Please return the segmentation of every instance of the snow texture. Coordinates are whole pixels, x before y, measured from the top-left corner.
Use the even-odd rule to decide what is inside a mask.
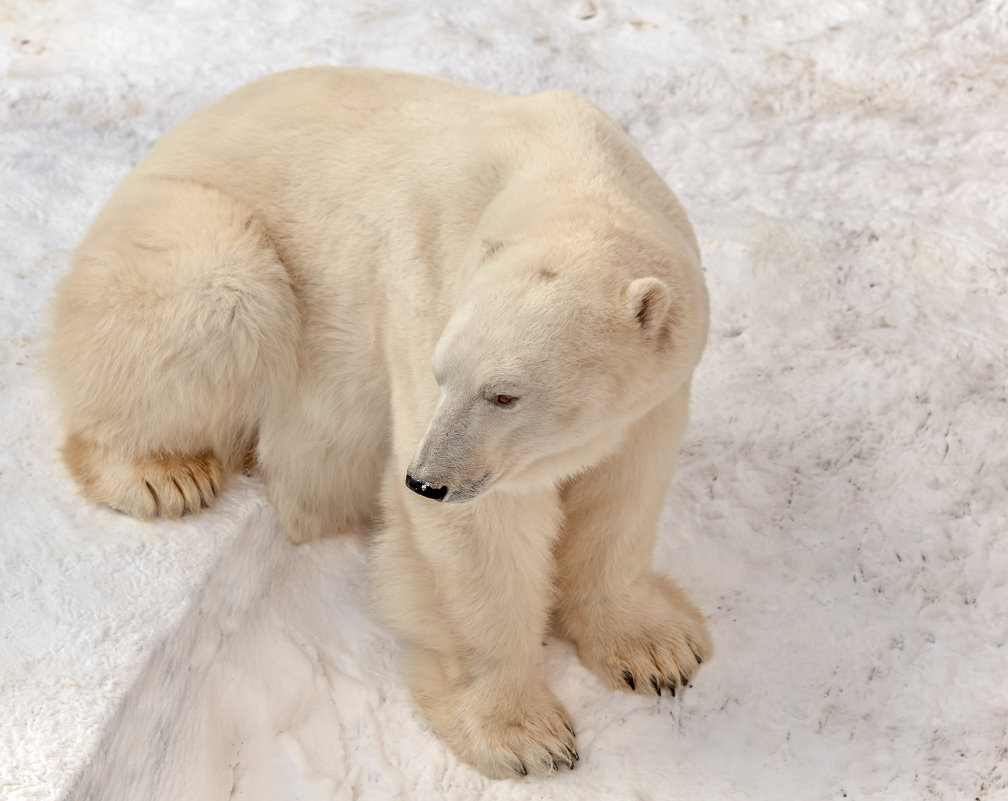
[[[374,0],[370,2],[7,0],[0,7],[0,502],[0,797],[14,801],[285,799],[1008,799],[1008,6],[1003,0],[883,0],[873,3],[682,0],[664,3]],[[455,78],[515,94],[558,86],[585,94],[618,119],[679,195],[697,227],[712,295],[712,336],[696,378],[692,420],[654,555],[708,615],[717,653],[681,699],[612,693],[578,663],[570,645],[550,638],[545,647],[550,682],[578,724],[581,764],[550,779],[492,782],[455,760],[415,711],[396,671],[397,642],[366,611],[367,532],[352,532],[297,549],[286,543],[256,478],[237,476],[215,510],[181,522],[145,524],[84,503],[58,460],[59,421],[37,369],[42,308],[75,243],[118,181],[160,133],[225,91],[270,71],[319,63],[380,65]]]

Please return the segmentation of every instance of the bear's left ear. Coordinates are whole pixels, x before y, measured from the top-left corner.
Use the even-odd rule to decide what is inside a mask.
[[[658,329],[669,309],[671,302],[670,290],[664,282],[654,277],[636,278],[627,285],[625,300],[625,308],[633,320],[634,318],[644,332],[653,332]]]

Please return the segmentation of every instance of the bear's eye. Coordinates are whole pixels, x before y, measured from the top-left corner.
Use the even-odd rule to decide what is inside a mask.
[[[513,396],[502,394],[495,396],[494,401],[498,406],[506,406],[512,403],[515,399]]]

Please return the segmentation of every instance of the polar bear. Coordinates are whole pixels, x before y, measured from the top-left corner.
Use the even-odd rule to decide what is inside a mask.
[[[457,755],[492,778],[548,773],[579,760],[572,721],[545,681],[541,643],[548,627],[572,641],[582,662],[614,689],[675,695],[712,651],[702,616],[677,587],[649,567],[656,526],[686,420],[691,375],[707,339],[708,303],[697,243],[681,204],[617,126],[588,101],[559,91],[514,98],[432,78],[369,69],[311,68],[262,78],[196,113],[162,138],[121,184],[86,234],[50,305],[47,365],[66,424],[65,461],[87,498],[142,518],[193,513],[212,502],[224,477],[252,454],[290,539],[299,543],[350,525],[376,524],[372,583],[375,609],[405,641],[409,682],[420,709]]]

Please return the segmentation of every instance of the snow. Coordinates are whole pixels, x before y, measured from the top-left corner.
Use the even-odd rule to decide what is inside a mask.
[[[0,798],[23,801],[58,799],[662,799],[1008,799],[1008,119],[1008,4],[967,0],[638,3],[507,0],[369,3],[180,0],[174,3],[13,0],[0,8],[0,500]],[[57,457],[59,422],[37,371],[41,309],[73,246],[119,179],[165,129],[229,89],[270,71],[316,63],[371,64],[441,75],[517,94],[558,86],[585,94],[622,123],[680,197],[697,227],[712,297],[712,336],[694,383],[694,412],[654,556],[708,615],[717,653],[680,699],[611,694],[558,639],[545,645],[550,683],[577,722],[581,763],[549,779],[493,783],[455,760],[415,712],[396,670],[397,643],[366,611],[367,532],[353,532],[298,548],[286,544],[257,478],[237,476],[214,511],[176,523],[142,523],[83,503]]]

